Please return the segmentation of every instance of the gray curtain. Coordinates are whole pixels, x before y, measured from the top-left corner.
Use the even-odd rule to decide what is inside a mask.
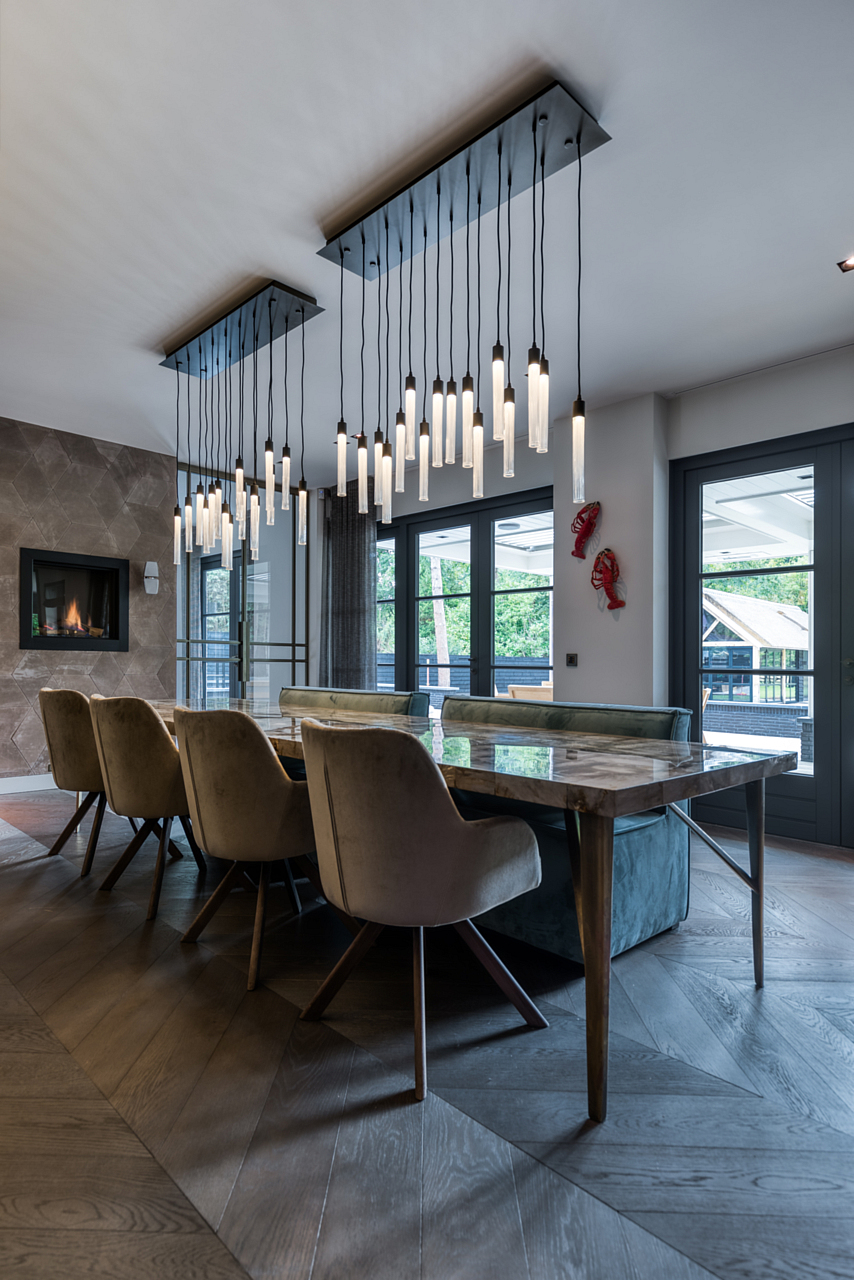
[[[376,689],[376,517],[373,501],[373,478],[368,479],[369,514],[358,514],[358,484],[356,480],[348,481],[346,498],[339,498],[333,490],[327,491],[322,592],[321,641],[319,678],[321,686],[356,689]]]

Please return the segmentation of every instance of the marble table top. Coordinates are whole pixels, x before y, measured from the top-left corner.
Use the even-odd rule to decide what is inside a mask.
[[[323,725],[392,728],[407,732],[423,743],[451,787],[616,818],[782,773],[797,768],[797,754],[734,750],[691,743],[512,726],[480,725],[429,718],[289,706],[285,714],[278,705],[228,698],[212,704],[210,698],[206,705],[241,710],[252,716],[268,735],[280,756],[302,758],[300,723],[306,717]],[[173,703],[153,703],[170,728]]]

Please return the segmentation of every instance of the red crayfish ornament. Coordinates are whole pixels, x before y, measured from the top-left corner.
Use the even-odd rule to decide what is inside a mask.
[[[620,575],[619,565],[613,552],[610,548],[604,548],[596,557],[591,577],[591,583],[598,590],[603,589],[609,601],[607,606],[608,610],[615,610],[625,607],[625,602],[616,595],[615,584]]]
[[[582,507],[573,520],[571,527],[572,532],[576,534],[575,546],[571,553],[573,557],[585,559],[584,546],[594,533],[601,505],[598,501],[589,503]]]

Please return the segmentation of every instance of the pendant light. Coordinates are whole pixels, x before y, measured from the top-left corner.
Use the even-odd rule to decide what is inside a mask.
[[[238,347],[240,355],[238,365],[238,454],[235,465],[235,515],[238,527],[238,536],[241,541],[245,541],[246,529],[246,497],[243,455],[244,439],[244,398],[245,376],[244,362],[245,358],[245,334],[242,330],[242,312],[238,318]]]
[[[216,437],[214,407],[214,377],[218,375],[218,353],[215,353],[215,336],[212,331],[211,338],[210,376],[208,383],[210,394],[210,436],[211,440],[210,455],[210,473],[214,471],[216,464]],[[217,486],[212,475],[208,487],[209,520],[208,525],[208,550],[213,551],[220,532],[217,521]]]
[[[503,407],[505,382],[504,350],[500,340],[500,310],[502,271],[500,225],[502,186],[501,172],[502,162],[502,145],[499,139],[498,148],[498,199],[496,213],[496,228],[498,273],[496,303],[496,323],[497,337],[493,350],[492,373],[493,399],[493,440],[498,441],[503,439],[504,431],[503,427],[504,417]]]
[[[282,453],[282,491],[281,508],[286,511],[290,509],[291,459],[291,452],[289,444],[289,412],[288,389],[288,357],[289,317],[286,313],[285,322],[283,357],[283,392],[285,423],[285,441]]]
[[[477,200],[478,209],[477,220],[477,339],[476,346],[477,368],[477,409],[473,412],[472,433],[473,498],[483,498],[483,469],[484,439],[483,416],[480,407],[481,367],[481,257],[480,222],[482,197],[479,189]]]
[[[347,426],[344,416],[343,327],[344,262],[344,249],[340,248],[339,326],[339,387],[340,415],[337,427],[336,445],[337,449],[337,497],[346,497],[347,473]]]
[[[258,399],[257,376],[258,334],[255,311],[253,308],[253,383],[252,387],[253,407],[253,481],[251,486],[249,504],[250,526],[250,559],[255,562],[259,559],[260,545],[260,500],[257,482],[258,468]]]
[[[445,411],[446,431],[445,461],[447,465],[454,465],[456,460],[457,385],[453,373],[453,327],[454,305],[454,268],[453,205],[449,209],[450,275],[449,343],[449,378],[447,386],[446,413]]]
[[[222,567],[229,571],[233,569],[233,520],[229,503],[229,485],[227,479],[224,484],[224,498],[221,510],[221,543]],[[231,347],[228,335],[228,320],[226,320],[225,335],[226,364],[225,371],[226,382],[225,397],[225,438],[226,474],[228,466],[228,461],[232,455],[232,376]]]
[[[221,516],[223,492],[222,487],[222,480],[220,475],[221,465],[221,387],[219,354],[217,351],[216,366],[217,412],[216,451],[215,465],[216,477],[214,483],[214,532],[215,540],[221,537]]]
[[[307,545],[307,538],[308,491],[305,479],[304,470],[305,431],[304,426],[305,393],[304,388],[305,360],[305,316],[303,312],[301,330],[300,422],[301,442],[301,456],[300,461],[301,477],[298,487],[298,545]]]
[[[384,437],[381,425],[382,408],[381,403],[382,369],[381,342],[381,298],[382,276],[382,262],[379,254],[377,254],[376,263],[378,270],[377,298],[377,425],[374,435],[374,461],[373,465],[374,487],[374,507],[381,506],[382,502],[382,457]]]
[[[358,507],[359,514],[368,514],[368,466],[367,437],[365,431],[365,238],[363,230],[362,235],[362,274],[361,297],[361,340],[360,357],[361,379],[361,426],[357,441],[357,461]]]
[[[190,369],[189,348],[186,347],[186,366],[188,371],[187,382],[187,461],[186,484],[184,507],[184,530],[185,538],[184,549],[188,555],[192,553],[193,547],[193,501],[190,489],[191,466],[190,461],[192,455],[191,438],[191,412],[189,367]]]
[[[581,136],[579,131],[577,142],[578,183],[577,188],[577,364],[578,389],[577,397],[573,404],[572,413],[572,500],[575,504],[585,503],[585,405],[581,392],[581,242]]]
[[[426,417],[427,353],[427,282],[426,269],[427,227],[425,221],[424,230],[423,263],[423,380],[422,403],[422,418],[419,429],[419,502],[429,502],[429,448],[430,444],[429,427]]]
[[[265,478],[266,522],[268,526],[275,524],[275,461],[273,437],[273,332],[272,311],[273,297],[268,298],[269,354],[268,409],[268,430],[265,445]]]
[[[407,460],[415,460],[415,447],[416,382],[412,370],[412,307],[414,240],[414,205],[410,199],[410,260],[409,283],[409,371],[405,384],[405,407],[406,441],[405,456]]]
[[[507,193],[507,285],[506,291],[507,303],[507,368],[508,384],[504,391],[503,404],[503,446],[504,478],[514,477],[515,455],[515,393],[510,380],[511,340],[511,199],[512,176],[508,166]]]
[[[389,234],[389,221],[385,218],[385,260],[386,264],[385,293],[385,417],[386,427],[381,459],[379,480],[381,492],[381,519],[383,524],[389,524],[392,518],[393,466],[392,445],[389,436],[390,410],[390,316],[389,299],[390,277]]]
[[[474,405],[474,384],[471,372],[471,292],[470,265],[470,202],[471,186],[470,161],[466,162],[466,188],[467,192],[466,213],[466,319],[467,342],[466,371],[462,384],[462,468],[472,468],[472,432]]]
[[[395,428],[394,462],[395,472],[395,492],[405,492],[406,427],[405,412],[401,406],[396,413]],[[403,349],[402,345],[403,311],[403,241],[399,239],[398,345],[399,405],[403,404],[402,392],[403,388]]]
[[[173,565],[180,566],[182,558],[182,515],[181,508],[176,501],[173,516]],[[180,371],[182,362],[176,359],[176,382],[177,386],[176,405],[176,452],[175,456],[176,470],[176,498],[180,483],[179,458],[180,444]]]
[[[383,445],[382,462],[382,524],[391,524],[392,516],[392,464],[393,460],[391,442],[387,439]]]
[[[436,297],[435,301],[436,319],[436,364],[437,374],[433,382],[432,393],[432,467],[443,467],[443,428],[444,406],[444,384],[439,372],[440,283],[441,213],[441,187],[437,182],[437,234],[436,257]],[[426,226],[425,228],[425,272],[426,270]],[[426,293],[426,275],[425,277],[425,295]]]
[[[535,119],[532,129],[533,147],[532,215],[532,344],[528,352],[528,367],[527,371],[528,383],[527,395],[528,401],[528,448],[537,449],[539,442],[539,385],[541,352],[537,344],[537,324],[536,259],[537,237],[536,197],[537,183],[537,124]]]
[[[549,362],[545,355],[546,345],[544,306],[544,281],[545,277],[544,260],[545,190],[545,143],[541,151],[540,166],[541,197],[540,204],[541,213],[540,226],[540,323],[542,346],[538,384],[538,408],[537,453],[548,453],[549,429]]]
[[[228,502],[224,502],[222,510],[222,543],[221,547],[222,567],[231,571],[233,567],[233,528],[232,519]]]

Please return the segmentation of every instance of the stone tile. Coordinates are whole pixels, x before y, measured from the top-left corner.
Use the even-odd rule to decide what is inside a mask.
[[[105,521],[98,508],[96,500],[89,494],[71,487],[61,486],[56,492],[61,506],[65,512],[72,524],[76,524],[94,527],[103,532]]]
[[[97,549],[98,543],[104,532],[104,524],[91,524],[73,521],[64,535],[57,549],[65,552],[92,555],[98,554]],[[85,496],[84,501],[88,503],[92,500]]]
[[[31,453],[35,453],[47,435],[54,434],[49,428],[44,427],[34,424],[22,422],[18,422],[17,425],[24,440]]]
[[[13,483],[16,490],[29,510],[35,508],[50,494],[52,487],[44,472],[32,454],[14,477]]]
[[[176,662],[173,655],[166,659],[158,670],[157,676],[165,691],[165,696],[173,699],[176,695]]]
[[[60,480],[69,470],[70,462],[68,455],[61,442],[55,433],[48,432],[33,454],[33,459],[41,470],[51,488],[55,487]]]
[[[20,521],[22,517],[28,514],[28,506],[24,499],[14,485],[12,479],[5,477],[0,482],[0,515],[9,517],[16,521]]]
[[[10,614],[17,619],[19,600],[19,584],[17,575],[3,575],[0,579],[0,614]]]
[[[87,436],[62,431],[56,432],[72,463],[104,470],[104,460],[93,440]]]
[[[174,491],[174,475],[168,477],[164,468],[142,476],[128,498],[128,505],[141,505],[148,509],[158,510],[166,497],[169,501],[170,510],[175,506]]]
[[[158,678],[156,674],[140,673],[133,673],[133,682],[134,696],[145,698],[151,700],[162,700],[169,696],[166,689]]]
[[[118,458],[122,452],[124,446],[119,443],[95,439],[93,441],[98,451],[109,465],[114,463]]]
[[[106,524],[109,525],[122,510],[124,506],[124,499],[118,486],[108,472],[105,474],[100,472],[97,484],[90,494],[96,502]]]
[[[52,549],[56,549],[64,539],[71,522],[53,492],[31,513],[33,520],[41,533],[44,544]]]
[[[55,687],[66,689],[73,689],[89,697],[93,694],[101,692],[88,673],[72,668],[64,668],[58,670],[54,675],[54,683]]]
[[[140,477],[140,472],[136,461],[139,451],[132,450],[126,446],[122,446],[115,458],[110,464],[109,473],[125,500],[130,496]]]
[[[19,550],[17,547],[0,547],[0,576],[12,576],[18,571],[20,559]]]
[[[119,512],[109,523],[109,533],[115,537],[117,546],[123,547],[123,558],[128,556],[128,550],[140,535],[140,529],[126,505]]]
[[[112,696],[123,677],[124,673],[113,653],[100,654],[91,670],[90,677],[96,687],[98,692],[105,696]]]
[[[8,711],[20,712],[21,717],[29,704],[28,700],[12,675],[0,674],[0,715]],[[0,736],[5,736],[5,727],[0,724]]]
[[[41,722],[35,711],[31,708],[26,713],[15,731],[11,736],[13,742],[29,766],[35,764],[39,758],[45,746],[44,730]]]
[[[12,672],[17,680],[30,679],[41,679],[45,684],[49,682],[57,665],[58,665],[62,655],[54,651],[20,650],[20,659]]]
[[[151,506],[129,501],[127,507],[137,524],[141,535],[152,537],[156,540],[158,548],[163,545],[163,516],[156,506]]]
[[[25,702],[19,705],[4,705],[0,711],[0,740],[11,740],[25,718],[31,711],[30,705]]]
[[[14,420],[0,417],[0,454],[4,461],[4,471],[10,471],[17,466],[23,466],[31,455],[32,451],[19,424]]]
[[[3,739],[0,743],[0,776],[4,777],[17,776],[25,776],[28,772],[28,763],[12,741]]]
[[[165,659],[172,656],[168,646],[164,645],[152,646],[154,645],[136,651],[132,658],[127,671],[128,676],[135,678],[142,675],[155,675]]]

